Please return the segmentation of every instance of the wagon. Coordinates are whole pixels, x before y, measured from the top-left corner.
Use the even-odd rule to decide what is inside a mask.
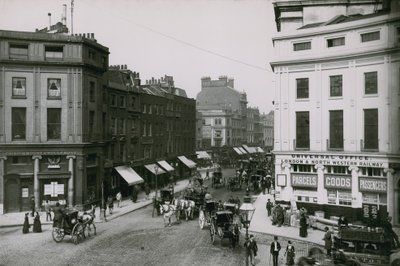
[[[230,211],[224,210],[222,211],[217,211],[213,217],[212,215],[212,219],[210,227],[210,232],[211,242],[214,244],[217,235],[221,241],[227,237],[234,248],[239,241],[239,235],[240,233],[238,225],[234,223],[234,214]]]
[[[215,188],[223,186],[225,186],[225,183],[223,178],[222,173],[221,171],[217,171],[213,173],[212,178],[212,187]]]
[[[201,229],[203,229],[205,225],[210,225],[212,220],[212,216],[214,215],[218,208],[218,202],[213,200],[208,200],[200,210],[199,215],[199,225]]]
[[[63,213],[63,221],[58,221],[53,223],[52,237],[55,242],[58,243],[62,241],[66,235],[70,235],[72,240],[74,244],[78,244],[80,240],[85,237],[84,229],[85,231],[85,226],[82,220],[82,216],[78,216],[79,210],[65,210]]]

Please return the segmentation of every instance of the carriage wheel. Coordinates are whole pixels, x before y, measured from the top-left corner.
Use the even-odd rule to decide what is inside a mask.
[[[82,238],[83,238],[84,234],[84,229],[83,224],[78,222],[73,228],[72,232],[71,233],[72,239],[75,245],[77,245]]]
[[[94,235],[96,235],[96,227],[94,223],[94,221],[91,221],[93,222],[87,224],[84,229],[84,235],[83,233],[84,238],[89,237],[93,234]]]
[[[211,241],[213,245],[215,241],[215,228],[213,223],[212,222],[210,227],[210,231]]]
[[[65,235],[63,231],[61,231],[61,229],[57,227],[54,227],[52,233],[52,237],[55,242],[58,243],[62,241]]]
[[[204,228],[205,220],[204,211],[202,210],[200,210],[199,217],[199,223],[200,229],[203,229]]]

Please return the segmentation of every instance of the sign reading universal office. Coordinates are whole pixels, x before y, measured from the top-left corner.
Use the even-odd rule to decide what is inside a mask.
[[[389,158],[360,155],[311,154],[295,153],[297,154],[280,154],[276,155],[275,167],[276,181],[276,201],[283,203],[288,203],[295,200],[298,206],[307,208],[311,214],[314,211],[324,211],[327,218],[341,214],[354,219],[370,219],[366,211],[368,205],[370,209],[378,210],[378,212],[386,215],[390,199],[389,195],[395,191],[389,191],[389,186],[388,181],[392,172],[388,171],[389,163]],[[377,219],[376,214],[373,218]]]

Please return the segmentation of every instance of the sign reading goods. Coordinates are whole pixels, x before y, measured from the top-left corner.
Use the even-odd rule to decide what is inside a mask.
[[[386,179],[360,178],[359,179],[359,190],[362,192],[387,192],[387,181]]]
[[[292,183],[292,187],[302,187],[317,188],[317,175],[298,174],[293,174],[291,175]]]
[[[349,176],[334,176],[326,175],[325,178],[324,182],[325,188],[330,188],[347,189],[351,189],[351,177]]]

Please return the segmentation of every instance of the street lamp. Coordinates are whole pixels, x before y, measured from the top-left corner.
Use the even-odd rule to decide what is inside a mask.
[[[249,195],[245,195],[247,196],[244,196],[243,204],[239,208],[242,220],[242,222],[244,225],[246,229],[246,241],[248,241],[249,240],[248,229],[253,215],[255,211],[255,209],[252,203],[251,202],[251,198]],[[249,260],[247,254],[246,256],[246,265],[248,266],[249,264]]]
[[[159,168],[155,163],[154,165],[155,180],[155,184],[156,188],[155,186],[156,191],[154,192],[156,192],[155,197],[157,200],[158,194],[158,179],[157,175],[158,175]]]

